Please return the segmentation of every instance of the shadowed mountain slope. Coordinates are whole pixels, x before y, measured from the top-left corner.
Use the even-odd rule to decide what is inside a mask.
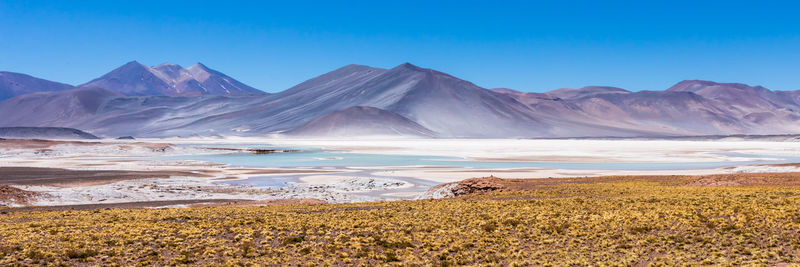
[[[320,116],[297,128],[285,133],[294,136],[321,137],[344,137],[367,136],[406,136],[429,137],[435,136],[435,133],[400,115],[392,112],[370,107],[355,106],[339,111],[328,113]]]
[[[106,89],[92,88],[77,88],[65,91],[43,92],[22,95],[0,102],[0,114],[4,114],[0,120],[0,126],[31,126],[42,127],[46,126],[73,127],[78,125],[82,122],[94,118],[98,109],[107,101],[114,98],[124,97],[123,95]]]

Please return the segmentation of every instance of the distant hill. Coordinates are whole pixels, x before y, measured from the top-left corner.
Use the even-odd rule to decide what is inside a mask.
[[[166,95],[171,96],[210,95],[260,94],[265,94],[264,92],[246,85],[220,72],[211,69],[200,63],[193,65],[187,69],[175,64],[166,63],[153,67],[146,66],[136,61],[132,61],[100,77],[80,86],[86,88],[106,88],[130,96]]]
[[[680,82],[666,91],[646,91],[632,92],[616,88],[602,87],[587,87],[580,89],[561,89],[544,93],[522,93],[506,89],[496,91],[510,96],[525,104],[540,117],[550,116],[562,121],[570,121],[626,129],[630,132],[621,136],[660,136],[754,134],[783,134],[800,132],[800,102],[793,98],[795,91],[771,91],[763,87],[740,84],[728,84],[705,81],[690,80]],[[584,133],[571,136],[603,136],[598,134]]]
[[[423,137],[431,137],[437,134],[408,119],[398,114],[376,108],[356,106],[322,115],[295,129],[285,132],[289,135],[315,137],[345,137],[368,136],[400,136]]]
[[[72,89],[74,87],[71,85],[50,81],[34,77],[25,74],[9,72],[0,72],[0,101],[17,96],[30,93],[52,91],[60,91]]]
[[[709,135],[769,135],[800,134],[800,91],[773,91],[760,86],[693,80],[682,81],[664,91],[631,91],[615,87],[589,86],[577,89],[560,89],[543,93],[528,93],[506,88],[486,89],[452,75],[406,63],[387,69],[358,65],[348,65],[308,80],[284,91],[274,94],[256,93],[232,79],[199,64],[186,69],[172,63],[151,67],[132,62],[84,86],[94,85],[107,89],[87,88],[26,94],[0,102],[0,126],[53,126],[86,129],[98,135],[114,137],[120,136],[157,137],[207,135],[265,136],[269,134],[324,135],[386,134],[422,136],[483,138],[700,136]]]
[[[0,138],[17,139],[99,139],[98,137],[80,130],[71,128],[49,127],[0,127]]]

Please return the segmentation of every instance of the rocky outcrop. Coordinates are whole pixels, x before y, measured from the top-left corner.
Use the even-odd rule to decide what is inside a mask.
[[[424,193],[418,198],[423,199],[434,199],[454,197],[478,193],[497,191],[503,191],[508,188],[503,183],[503,179],[492,176],[489,177],[477,178],[472,178],[456,182],[443,184],[433,187]]]
[[[41,193],[23,190],[18,188],[7,185],[0,185],[0,207],[5,206],[21,206],[29,204],[31,200],[41,195]]]

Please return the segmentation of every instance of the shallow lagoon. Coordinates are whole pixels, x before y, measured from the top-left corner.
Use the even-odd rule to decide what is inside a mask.
[[[204,155],[176,156],[166,158],[185,160],[197,160],[227,164],[244,167],[282,167],[295,168],[299,167],[320,168],[364,167],[381,166],[441,166],[483,169],[506,168],[534,168],[557,169],[590,170],[674,170],[707,169],[741,165],[760,164],[773,164],[800,161],[800,157],[725,153],[720,155],[745,158],[755,158],[759,160],[737,161],[693,162],[550,162],[488,161],[470,160],[457,157],[449,157],[418,155],[400,155],[355,153],[307,148],[297,148],[271,147],[262,145],[247,147],[258,148],[291,149],[298,149],[302,152],[266,154],[258,155],[250,153],[235,153]]]

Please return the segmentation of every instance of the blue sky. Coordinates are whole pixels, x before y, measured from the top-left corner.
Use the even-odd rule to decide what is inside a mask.
[[[533,92],[589,85],[608,85],[634,90],[662,90],[683,79],[698,79],[763,85],[774,90],[800,90],[800,18],[800,5],[792,1],[435,1],[251,1],[0,1],[0,70],[20,72],[51,80],[79,84],[99,76],[131,60],[150,65],[171,62],[187,66],[200,62],[260,89],[275,92],[347,64],[353,63],[388,68],[407,62],[449,73],[487,88],[504,87]]]

